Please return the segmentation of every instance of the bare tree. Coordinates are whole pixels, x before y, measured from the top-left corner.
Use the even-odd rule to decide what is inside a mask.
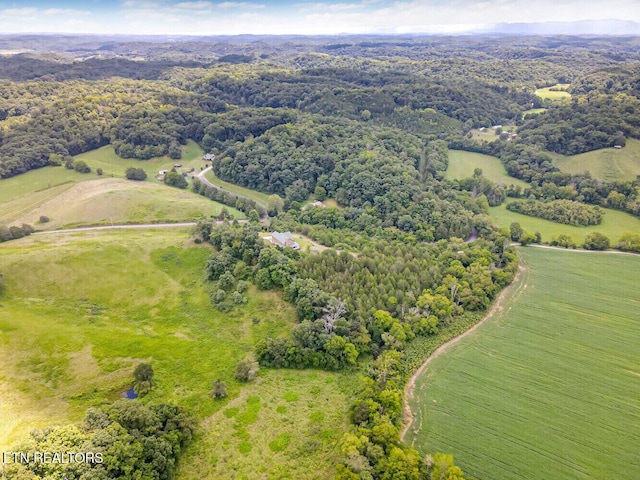
[[[334,325],[336,321],[344,315],[347,311],[346,307],[344,302],[334,297],[333,296],[326,306],[322,309],[324,314],[322,318],[325,330],[330,335],[333,331]]]

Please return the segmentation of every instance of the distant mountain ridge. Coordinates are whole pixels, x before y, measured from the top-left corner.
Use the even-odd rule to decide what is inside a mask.
[[[549,22],[527,23],[500,23],[489,27],[485,30],[469,33],[489,33],[511,35],[616,35],[614,36],[640,35],[640,23],[636,22],[616,19],[609,19],[607,20],[590,20],[570,22]]]

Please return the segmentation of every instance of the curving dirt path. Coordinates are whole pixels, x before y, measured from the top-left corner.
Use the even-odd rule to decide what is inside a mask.
[[[409,402],[413,397],[416,380],[424,371],[432,361],[447,351],[449,347],[457,343],[464,338],[471,334],[494,315],[503,311],[505,298],[513,292],[515,297],[520,295],[527,287],[527,278],[521,279],[522,274],[528,274],[528,270],[523,264],[522,259],[520,258],[518,271],[510,285],[503,290],[494,302],[492,306],[483,319],[464,332],[443,344],[434,351],[425,361],[411,377],[404,388],[403,410],[404,414],[404,426],[401,432],[400,439],[404,441],[406,435],[413,424],[415,418],[411,409]]]
[[[236,198],[243,198],[249,200],[251,200],[255,202],[266,210],[267,206],[256,200],[252,199],[240,194],[226,190],[216,185],[211,182],[206,178],[205,179],[205,174],[211,170],[212,170],[212,166],[210,165],[200,172],[197,176],[201,182],[212,188],[226,192]],[[261,220],[264,220],[269,217],[266,214],[261,217]]]

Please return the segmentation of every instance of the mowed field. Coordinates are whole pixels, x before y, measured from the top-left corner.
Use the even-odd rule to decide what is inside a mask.
[[[479,480],[526,480],[537,478],[560,480],[640,479],[638,448],[640,443],[640,357],[637,352],[640,341],[640,291],[635,287],[640,274],[640,256],[556,251],[530,248],[521,250],[522,259],[530,272],[521,276],[511,296],[495,316],[432,362],[416,384],[417,398],[411,408],[418,414],[417,432],[410,430],[406,439],[424,452],[451,452],[465,473]]]
[[[166,401],[187,407],[199,422],[198,436],[182,460],[180,478],[258,478],[260,464],[275,478],[332,478],[339,453],[335,445],[346,427],[347,411],[355,379],[345,374],[281,370],[261,371],[254,383],[242,384],[233,378],[237,362],[251,356],[257,342],[267,336],[287,335],[295,320],[295,309],[274,292],[250,291],[248,304],[223,314],[210,305],[208,287],[202,280],[205,262],[212,250],[192,244],[186,229],[178,230],[106,231],[33,236],[0,244],[0,271],[4,276],[6,289],[0,297],[0,449],[8,450],[34,427],[81,421],[88,407],[117,399],[132,383],[133,368],[141,361],[153,364],[155,386],[144,402]],[[212,383],[219,378],[227,384],[228,400],[214,401],[211,397]],[[270,454],[274,461],[257,461]]]
[[[0,180],[0,223],[6,224],[23,222],[35,225],[41,214],[48,217],[52,222],[36,225],[37,229],[52,229],[82,225],[97,225],[113,223],[146,223],[192,221],[199,217],[217,216],[224,207],[235,218],[245,218],[243,213],[185,190],[168,187],[156,180],[155,176],[160,169],[170,168],[177,161],[163,157],[143,161],[119,158],[110,145],[78,156],[92,168],[92,173],[83,174],[61,167],[46,167],[7,179]],[[189,140],[183,148],[182,171],[194,168],[198,171],[205,165],[201,160],[203,150],[194,142]],[[144,168],[148,175],[147,181],[135,182],[124,179],[124,171],[130,167]],[[95,173],[99,167],[104,171],[100,177]]]
[[[565,156],[557,154],[553,154],[554,159],[553,162],[561,171],[573,174],[581,174],[588,170],[593,177],[608,181],[628,181],[635,180],[636,176],[640,175],[640,140],[634,139],[627,139],[625,148],[620,149],[606,148],[572,156]]]
[[[189,191],[146,182],[136,182],[120,179],[110,178],[95,180],[79,183],[26,214],[19,216],[18,221],[34,225],[39,230],[50,230],[85,225],[173,222],[192,221],[202,217],[218,216],[223,207],[235,218],[246,218],[243,213],[233,208],[225,206]],[[49,217],[51,222],[37,224],[41,215]],[[0,214],[0,220],[11,212],[7,211]]]
[[[640,233],[640,219],[630,214],[610,209],[601,209],[604,213],[601,224],[592,226],[575,226],[558,223],[510,211],[506,209],[507,202],[500,206],[490,207],[489,211],[491,216],[499,227],[509,227],[512,222],[518,222],[524,230],[531,233],[540,232],[543,243],[548,243],[560,234],[570,235],[576,243],[582,244],[589,233],[594,232],[599,232],[607,236],[611,241],[612,245],[616,244],[625,232]]]
[[[45,193],[55,187],[60,187],[65,185],[69,188],[76,183],[97,178],[96,172],[97,168],[103,168],[103,176],[108,177],[124,178],[126,169],[130,167],[143,168],[147,173],[149,181],[156,182],[155,177],[160,169],[171,168],[175,162],[182,163],[185,169],[192,167],[198,170],[205,165],[201,160],[203,150],[194,142],[190,140],[182,147],[183,155],[183,160],[173,160],[168,157],[162,157],[146,160],[123,159],[117,156],[110,145],[76,156],[75,159],[85,161],[92,169],[92,173],[83,174],[61,167],[45,167],[6,179],[0,179],[0,204],[20,197],[37,193],[41,194],[33,197],[35,201],[44,195],[47,200]],[[60,192],[56,191],[49,198]]]
[[[458,150],[449,150],[449,164],[445,176],[449,180],[468,178],[473,176],[474,168],[481,168],[483,172],[483,176],[496,183],[502,183],[506,185],[518,185],[524,187],[529,186],[526,182],[509,176],[506,171],[501,161],[496,157],[477,153]]]

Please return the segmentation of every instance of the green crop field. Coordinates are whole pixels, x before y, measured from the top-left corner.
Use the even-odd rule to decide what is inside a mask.
[[[212,169],[205,174],[205,178],[213,184],[224,190],[228,191],[253,200],[264,205],[268,204],[269,193],[267,194],[253,190],[222,180],[216,176]]]
[[[640,173],[640,140],[632,139],[627,139],[625,147],[621,149],[607,148],[571,156],[566,156],[557,154],[553,154],[553,162],[561,171],[573,174],[579,174],[589,171],[593,177],[608,181],[628,181],[635,180]]]
[[[570,98],[571,94],[565,91],[569,86],[569,84],[558,84],[554,86],[538,89],[534,92],[534,94],[544,99],[555,100],[564,100]],[[561,90],[550,90],[556,88]]]
[[[258,464],[273,469],[275,478],[332,478],[332,466],[338,461],[336,443],[343,433],[354,379],[346,374],[280,370],[260,372],[256,381],[245,385],[234,380],[236,363],[250,354],[259,340],[266,336],[286,335],[295,321],[295,309],[275,293],[250,290],[248,304],[222,314],[210,305],[208,286],[202,282],[204,263],[211,252],[208,247],[193,245],[185,230],[105,231],[34,236],[0,244],[0,268],[6,284],[0,302],[0,449],[5,449],[26,436],[31,428],[82,420],[87,407],[115,399],[131,385],[133,369],[138,362],[150,361],[155,371],[155,387],[143,401],[167,401],[186,406],[199,421],[198,436],[182,460],[180,478],[233,478],[235,468],[241,478],[258,478]],[[223,402],[211,399],[212,382],[218,378],[226,382],[229,398]],[[257,462],[269,454],[274,461]]]
[[[524,230],[531,233],[540,232],[543,243],[548,243],[560,234],[570,235],[576,243],[581,244],[589,233],[597,231],[609,237],[614,245],[625,232],[631,232],[640,233],[640,219],[632,215],[612,209],[601,209],[604,213],[602,221],[600,225],[587,226],[583,227],[567,225],[517,213],[505,209],[508,202],[500,206],[489,208],[490,215],[499,227],[509,227],[512,222],[518,222]]]
[[[635,287],[640,271],[640,256],[555,251],[531,248],[521,250],[523,260],[528,269],[496,315],[433,361],[417,382],[412,408],[418,415],[416,427],[406,438],[424,452],[442,451],[452,453],[464,472],[480,480],[526,480],[537,478],[560,480],[599,480],[640,478],[640,464],[637,457],[640,440],[640,358],[637,353],[640,340],[640,291]]]
[[[508,176],[502,162],[496,157],[477,153],[458,150],[449,150],[449,165],[445,175],[446,179],[460,179],[472,177],[475,168],[481,168],[485,177],[497,183],[519,185],[523,187],[528,187],[527,183],[515,178]]]

